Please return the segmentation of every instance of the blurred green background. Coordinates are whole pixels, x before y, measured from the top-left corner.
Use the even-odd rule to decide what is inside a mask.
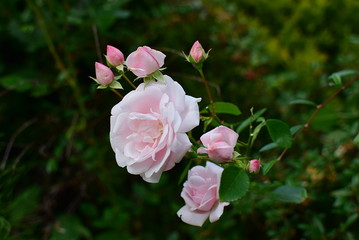
[[[300,134],[282,161],[266,176],[260,175],[253,177],[249,195],[227,207],[219,221],[199,228],[184,224],[175,213],[184,203],[180,196],[182,186],[177,183],[186,164],[185,160],[164,174],[159,184],[150,184],[118,167],[108,140],[110,109],[120,100],[108,90],[96,90],[96,84],[87,76],[94,76],[94,62],[103,60],[107,44],[118,47],[126,56],[143,44],[162,51],[166,54],[165,72],[179,82],[190,96],[202,97],[201,108],[209,103],[195,70],[179,54],[183,51],[187,53],[195,41],[199,40],[205,49],[212,49],[204,67],[215,100],[233,102],[242,110],[242,116],[227,121],[240,121],[250,116],[250,108],[259,109],[266,108],[265,118],[279,118],[292,126],[305,123],[315,109],[311,106],[290,104],[295,99],[306,99],[319,104],[339,88],[329,77],[334,72],[347,69],[358,70],[359,50],[359,2],[355,0],[279,0],[275,1],[227,0],[143,0],[76,0],[53,1],[49,0],[14,0],[0,2],[0,239],[19,240],[48,239],[52,240],[181,239],[359,239],[359,144],[353,140],[359,131],[359,82],[355,83],[323,108],[309,129]],[[300,204],[278,202],[270,198],[269,192],[283,183],[307,188],[309,198]],[[281,151],[275,150],[259,153],[259,149],[271,140],[264,130],[255,146],[255,156],[265,162],[276,158]],[[193,134],[198,140],[201,130],[201,125]],[[244,132],[239,139],[248,138]]]

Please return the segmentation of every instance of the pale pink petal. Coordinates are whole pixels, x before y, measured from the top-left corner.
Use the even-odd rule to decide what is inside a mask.
[[[150,168],[153,163],[152,159],[146,159],[145,161],[137,162],[127,166],[127,171],[131,174],[141,174],[142,172],[146,172]]]
[[[199,120],[200,118],[199,113],[198,104],[201,100],[201,98],[195,98],[190,96],[186,96],[185,99],[185,106],[186,106],[182,114],[182,123],[180,129],[179,127],[179,131],[183,132],[187,132],[199,125]]]
[[[201,147],[197,149],[197,153],[202,154],[204,154],[208,152],[206,148]]]
[[[218,220],[221,216],[223,214],[224,208],[224,207],[229,205],[229,202],[219,202],[212,208],[212,212],[211,210],[209,217],[210,222],[214,222]]]
[[[205,222],[209,215],[209,212],[191,211],[185,204],[177,213],[177,214],[182,220],[184,222],[191,225],[198,226],[202,226],[204,222]]]
[[[219,126],[218,129],[218,131],[222,133],[224,139],[226,139],[227,143],[230,145],[235,146],[237,142],[238,137],[239,137],[237,133],[231,129],[224,126]]]
[[[153,56],[153,57],[156,61],[158,64],[158,66],[159,68],[163,66],[164,64],[164,60],[166,56],[166,55],[159,51],[158,50],[152,49],[146,46],[143,47]]]
[[[206,162],[206,167],[211,173],[216,175],[217,176],[221,176],[224,169],[221,167],[209,161]]]

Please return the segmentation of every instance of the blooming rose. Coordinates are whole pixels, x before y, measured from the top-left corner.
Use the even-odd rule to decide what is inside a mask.
[[[116,67],[117,66],[121,65],[124,61],[124,56],[122,52],[118,49],[112,46],[108,45],[107,46],[106,58],[107,60],[111,65]]]
[[[111,84],[114,79],[114,75],[111,69],[104,65],[100,63],[96,62],[95,63],[95,67],[96,79],[99,84],[105,86]]]
[[[189,149],[191,144],[186,133],[195,127],[199,124],[199,114],[198,103],[201,99],[186,95],[182,87],[170,77],[165,75],[164,78],[165,82],[150,82],[147,86],[143,83],[138,86],[136,90],[132,91],[125,96],[121,102],[114,106],[111,112],[110,133],[110,139],[111,145],[116,155],[117,164],[121,167],[127,167],[128,172],[132,174],[140,174],[145,181],[150,182],[158,182],[163,171],[167,171],[174,167],[175,163],[178,163]]]
[[[202,147],[197,150],[198,153],[207,153],[210,159],[219,163],[222,163],[231,159],[238,137],[238,134],[232,130],[224,126],[220,126],[202,135],[200,139],[203,144],[205,148]]]
[[[176,214],[186,223],[197,226],[202,226],[206,219],[209,217],[210,222],[217,221],[223,213],[223,208],[230,204],[227,202],[219,202],[219,189],[220,181],[223,169],[215,164],[207,161],[206,166],[196,166],[191,169],[188,174],[188,178],[184,185],[181,195],[185,202],[185,205]]]
[[[249,172],[252,173],[259,173],[261,165],[261,162],[258,160],[254,159],[250,161],[249,164]]]
[[[127,58],[126,60],[126,64],[129,70],[133,72],[136,76],[141,77],[145,77],[153,73],[158,70],[163,66],[166,55],[159,51],[150,48],[146,46],[142,46],[144,47],[138,47],[136,51],[132,52]]]

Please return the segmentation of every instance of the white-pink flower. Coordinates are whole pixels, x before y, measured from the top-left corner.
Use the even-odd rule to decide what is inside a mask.
[[[124,97],[121,102],[114,106],[111,112],[110,133],[110,139],[111,145],[116,155],[117,164],[121,167],[127,167],[127,171],[132,174],[139,174],[146,182],[158,182],[163,171],[167,171],[174,167],[175,163],[179,162],[190,148],[191,144],[186,133],[195,127],[199,125],[199,114],[198,103],[201,99],[186,95],[182,87],[170,77],[165,75],[164,78],[165,82],[150,82],[147,86],[143,83]]]
[[[186,223],[197,226],[202,226],[208,217],[211,222],[217,221],[223,213],[224,207],[230,204],[227,202],[219,202],[219,191],[220,181],[223,169],[215,164],[207,161],[206,166],[196,166],[191,169],[188,174],[188,178],[184,185],[181,195],[185,202],[185,205],[176,214]]]
[[[155,72],[161,68],[164,64],[164,60],[166,56],[166,55],[159,51],[149,48],[151,47],[144,46],[142,47],[138,47],[136,51],[132,52],[127,58],[126,60],[126,64],[129,70],[133,72],[136,76],[141,77],[145,77]]]
[[[237,142],[238,136],[236,132],[231,129],[224,126],[220,126],[202,135],[200,139],[203,144],[205,148],[202,147],[197,150],[198,153],[207,153],[210,159],[219,163],[225,162],[231,159],[234,151],[234,148]]]

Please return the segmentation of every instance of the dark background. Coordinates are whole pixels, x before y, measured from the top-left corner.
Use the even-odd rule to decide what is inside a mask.
[[[94,76],[94,62],[103,60],[107,44],[117,47],[127,56],[139,46],[146,45],[166,53],[165,72],[181,84],[189,96],[202,97],[201,108],[208,104],[208,99],[195,70],[180,55],[182,51],[188,53],[193,43],[198,39],[206,50],[212,49],[204,67],[215,100],[232,102],[241,109],[243,115],[227,121],[241,121],[250,116],[250,108],[257,110],[266,108],[265,118],[278,118],[292,126],[305,123],[316,108],[310,106],[289,104],[292,100],[306,99],[319,104],[340,88],[328,77],[334,72],[358,68],[359,46],[359,2],[354,0],[231,1],[227,0],[169,0],[159,1],[104,0],[88,1],[15,0],[0,2],[0,239],[18,240],[22,239],[33,240],[39,239],[64,240],[90,239],[97,240],[130,239],[358,239],[359,166],[358,143],[352,142],[359,130],[359,86],[357,81],[322,109],[310,128],[300,134],[287,154],[268,175],[253,176],[249,194],[227,207],[217,223],[207,223],[201,228],[186,225],[175,214],[184,203],[180,196],[182,186],[177,182],[186,164],[186,158],[172,170],[165,173],[158,184],[150,184],[118,167],[108,140],[110,110],[120,100],[109,90],[96,90],[96,85],[88,76]],[[268,197],[271,190],[284,183],[306,187],[309,198],[300,204],[277,202]],[[281,151],[275,150],[259,153],[259,149],[271,140],[264,130],[259,136],[254,148],[256,156],[265,162],[274,159]],[[192,133],[198,139],[201,131],[200,127]],[[343,78],[344,83],[350,80],[348,76]],[[246,132],[239,139],[247,139]],[[131,89],[124,83],[125,90]]]

